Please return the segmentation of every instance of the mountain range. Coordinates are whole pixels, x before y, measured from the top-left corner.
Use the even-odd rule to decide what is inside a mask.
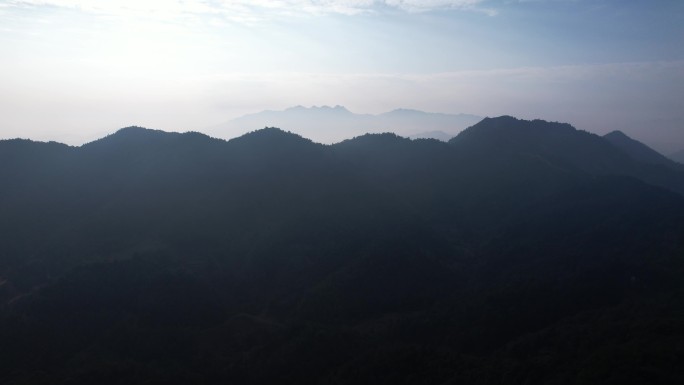
[[[375,133],[392,132],[399,135],[415,138],[433,138],[446,141],[462,130],[480,121],[482,117],[466,114],[431,113],[409,109],[398,109],[377,115],[352,113],[344,107],[338,105],[333,107],[325,106],[314,106],[310,107],[296,106],[280,111],[268,110],[239,117],[225,123],[203,130],[212,136],[226,139],[235,137],[266,127],[277,127],[292,132],[320,143],[334,143],[367,133]]]
[[[196,133],[170,133],[132,126],[81,147],[16,139],[0,143],[0,384],[296,383],[305,384],[669,384],[684,381],[684,169],[618,131],[602,137],[563,124],[503,117],[482,119],[446,142],[432,139],[410,139],[391,133],[365,134],[327,146],[277,128],[263,128],[227,141]]]

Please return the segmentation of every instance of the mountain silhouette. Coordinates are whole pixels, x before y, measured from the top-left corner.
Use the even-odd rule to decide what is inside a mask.
[[[0,383],[62,384],[121,383],[301,383],[305,384],[522,383],[677,383],[684,375],[680,344],[684,337],[684,283],[684,195],[682,170],[632,154],[633,149],[564,124],[503,117],[484,119],[449,140],[409,139],[390,132],[363,134],[328,146],[277,128],[260,129],[227,141],[196,133],[168,133],[132,126],[80,147],[23,140],[0,141],[0,365]]]
[[[629,137],[620,131],[614,131],[603,136],[604,138],[614,145],[622,150],[634,159],[643,163],[658,164],[673,167],[678,167],[671,160],[654,150],[644,144]]]
[[[465,151],[486,153],[493,156],[515,157],[530,162],[542,163],[566,172],[581,172],[597,175],[620,175],[634,177],[643,181],[679,192],[684,194],[684,181],[681,176],[681,170],[665,159],[654,163],[653,159],[660,158],[633,142],[628,145],[615,146],[615,134],[610,136],[611,140],[583,131],[577,130],[569,124],[546,122],[541,120],[527,121],[506,116],[497,118],[486,118],[479,123],[467,129],[451,140],[450,144],[461,147]]]
[[[222,138],[232,138],[248,132],[266,127],[278,127],[293,132],[321,143],[335,143],[349,138],[367,133],[393,132],[400,135],[409,136],[416,135],[425,136],[424,132],[441,131],[445,132],[447,136],[452,137],[461,130],[479,121],[481,117],[464,114],[451,114],[429,113],[416,110],[400,109],[377,115],[352,113],[344,107],[339,105],[334,107],[324,106],[305,107],[301,106],[292,107],[281,111],[264,111],[239,117],[220,125],[206,129],[211,135]]]

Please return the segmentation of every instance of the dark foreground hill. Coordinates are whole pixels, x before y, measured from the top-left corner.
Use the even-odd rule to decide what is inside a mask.
[[[670,155],[669,158],[681,164],[684,164],[684,150],[681,150]]]
[[[308,383],[313,384],[606,384],[679,383],[684,380],[684,174],[676,167],[646,162],[607,140],[562,124],[503,117],[483,120],[447,143],[431,140],[410,140],[390,134],[365,135],[327,147],[270,127],[227,142],[192,133],[174,134],[131,127],[80,148],[14,139],[0,144],[0,384]]]

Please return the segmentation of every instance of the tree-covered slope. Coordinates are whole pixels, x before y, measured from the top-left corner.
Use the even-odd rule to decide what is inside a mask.
[[[0,383],[22,384],[137,383],[421,383],[672,383],[682,379],[684,327],[681,276],[684,260],[684,198],[679,194],[682,172],[643,163],[601,138],[561,124],[501,117],[482,121],[447,143],[431,140],[410,140],[391,134],[364,135],[328,147],[274,128],[260,130],[226,142],[194,133],[176,134],[131,127],[81,147],[23,141],[0,141],[0,304]]]

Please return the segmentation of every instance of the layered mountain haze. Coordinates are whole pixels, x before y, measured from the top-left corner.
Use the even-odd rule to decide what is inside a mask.
[[[684,172],[623,135],[597,136],[560,123],[504,117],[483,119],[447,142],[430,139],[410,139],[390,133],[362,135],[327,146],[277,128],[264,128],[225,142],[197,133],[173,133],[130,127],[80,147],[23,140],[0,141],[0,382],[9,384],[184,383],[416,384],[677,383],[684,377],[684,283]]]
[[[684,384],[684,32],[684,1],[564,0],[0,0],[0,385],[272,385],[659,385]]]
[[[308,107],[298,106],[279,111],[265,111],[236,118],[220,125],[202,130],[215,137],[228,139],[266,127],[277,127],[292,132],[320,143],[334,143],[367,133],[378,133],[391,132],[399,135],[420,138],[433,138],[445,141],[456,135],[463,129],[480,121],[482,117],[466,114],[454,114],[432,113],[408,109],[398,109],[377,115],[352,113],[344,107],[338,105],[333,107],[325,106],[316,106]]]

